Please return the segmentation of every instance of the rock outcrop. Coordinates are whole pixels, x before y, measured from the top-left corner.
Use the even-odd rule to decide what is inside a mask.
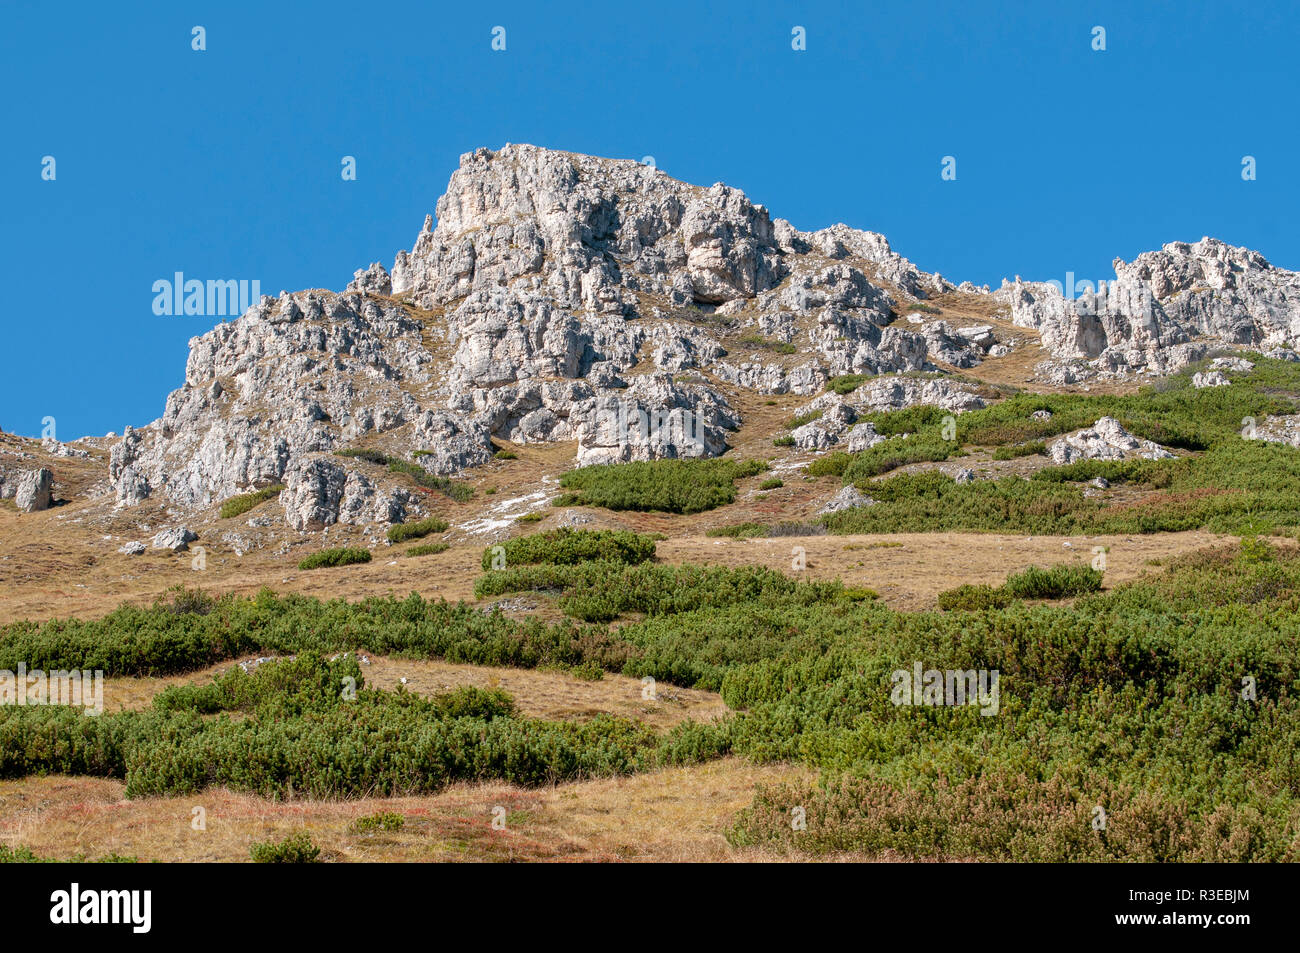
[[[1136,370],[1163,374],[1224,345],[1268,347],[1281,354],[1300,341],[1300,275],[1274,268],[1258,254],[1207,239],[1116,262],[1117,280],[1102,291],[1068,300],[1053,286],[1016,281],[995,292],[925,273],[892,250],[884,236],[840,226],[802,232],[729,186],[693,187],[645,165],[517,145],[465,154],[410,250],[398,252],[391,270],[378,263],[357,271],[343,292],[312,290],[263,298],[241,316],[191,340],[184,385],[168,397],[161,418],[144,428],[128,428],[111,449],[109,477],[119,507],[154,498],[193,509],[280,482],[286,522],[303,531],[339,523],[402,520],[420,509],[400,478],[359,469],[333,452],[361,445],[443,476],[459,475],[492,459],[499,439],[524,444],[574,441],[577,464],[718,455],[741,423],[739,394],[815,396],[837,375],[880,375],[844,398],[825,392],[822,416],[794,434],[803,450],[867,446],[880,435],[854,427],[860,414],[929,402],[957,413],[984,405],[969,387],[915,373],[971,367],[1007,352],[1018,340],[998,341],[998,322],[951,321],[923,301],[949,293],[984,298],[975,313],[1005,316],[1038,332],[1051,358],[1042,372],[1058,384]]]
[[[49,508],[52,502],[53,474],[49,469],[44,467],[24,472],[18,481],[14,497],[15,504],[20,511],[27,513],[41,511]]]
[[[1083,293],[1066,299],[1060,286],[1050,283],[1005,282],[996,296],[1010,306],[1013,323],[1039,331],[1043,345],[1059,360],[1084,362],[1100,373],[1118,373],[1145,370],[1165,375],[1203,357],[1214,347],[1247,347],[1265,350],[1292,345],[1300,339],[1300,274],[1272,266],[1261,254],[1208,237],[1194,243],[1173,242],[1156,251],[1143,253],[1130,263],[1115,259],[1116,279],[1095,289],[1089,282]]]
[[[1103,417],[1096,421],[1093,427],[1084,429],[1063,437],[1050,445],[1048,453],[1055,464],[1064,465],[1084,460],[1120,460],[1140,458],[1154,460],[1171,458],[1175,455],[1151,441],[1141,439],[1128,432],[1115,418]]]

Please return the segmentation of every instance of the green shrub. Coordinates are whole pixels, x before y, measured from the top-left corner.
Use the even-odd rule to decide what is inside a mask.
[[[706,537],[727,537],[739,539],[764,536],[768,533],[766,525],[758,522],[746,522],[725,526],[712,528],[706,531]]]
[[[773,445],[777,447],[793,447],[795,444],[795,440],[793,436],[785,435],[780,437],[774,438]]]
[[[537,564],[570,565],[593,560],[600,560],[629,565],[638,564],[654,558],[656,542],[649,537],[626,531],[602,530],[577,530],[568,526],[540,533],[517,537],[485,550],[481,560],[482,568],[486,571],[492,569],[495,558],[503,557],[506,567]]]
[[[1033,441],[1022,444],[998,447],[992,452],[992,459],[1002,461],[1014,459],[1025,456],[1038,455],[1045,455],[1047,451],[1046,443],[1042,441]]]
[[[358,459],[386,467],[390,459],[388,455],[379,450],[363,448],[349,448],[335,451],[334,455],[347,458]],[[420,455],[422,451],[416,451],[416,455]]]
[[[465,502],[473,498],[474,492],[471,486],[451,479],[433,474],[418,464],[371,449],[351,448],[343,450],[335,451],[335,455],[363,460],[367,462],[386,467],[390,473],[407,475],[421,488],[439,492],[457,502]],[[428,455],[433,451],[417,450],[411,454],[418,459]]]
[[[526,524],[540,522],[546,518],[547,513],[540,511],[533,511],[521,515],[515,518],[516,523]]]
[[[1084,565],[1058,565],[1048,569],[1032,566],[1025,570],[1008,576],[1004,589],[1011,597],[1023,599],[1057,599],[1100,590],[1103,572]]]
[[[402,553],[402,557],[415,557],[438,554],[447,551],[451,546],[445,542],[435,542],[433,543],[422,544],[411,547]]]
[[[457,502],[466,502],[474,497],[474,489],[467,484],[433,474],[417,464],[397,459],[390,459],[386,462],[390,473],[404,474],[412,478],[418,486],[439,492]]]
[[[771,339],[755,334],[741,336],[738,342],[742,345],[770,350],[787,355],[796,353],[797,349],[794,344]]]
[[[412,539],[421,538],[430,534],[444,532],[449,528],[449,524],[444,520],[432,516],[416,522],[389,525],[386,535],[389,543],[399,543]]]
[[[875,376],[870,374],[845,374],[830,379],[827,384],[827,388],[840,395],[846,395],[851,393],[864,383]]]
[[[728,459],[703,459],[681,460],[670,459],[653,461],[589,466],[566,472],[561,479],[561,486],[570,492],[559,505],[585,504],[616,510],[658,511],[685,514],[700,512],[733,502],[735,497],[735,481],[765,471],[767,464],[753,459],[742,463]]]
[[[275,484],[268,487],[252,492],[228,498],[222,504],[219,511],[219,518],[224,519],[234,518],[241,515],[263,502],[279,495],[284,489],[283,484]]]
[[[254,842],[250,849],[250,855],[253,862],[258,863],[312,863],[319,862],[320,848],[315,845],[307,833],[299,832],[280,841]]]
[[[765,491],[776,489],[784,486],[783,480],[777,477],[773,477],[760,482],[759,489]]]
[[[371,551],[362,547],[341,547],[322,550],[306,557],[299,562],[298,567],[301,571],[325,567],[332,567],[370,562],[372,558]]]
[[[402,829],[405,824],[405,818],[402,814],[395,812],[381,812],[355,819],[351,827],[353,832],[359,834],[367,834],[379,832],[395,832]]]
[[[938,609],[949,611],[974,611],[1005,608],[1013,602],[1013,598],[1004,588],[985,585],[975,585],[967,584],[940,593],[937,598]]]
[[[514,460],[518,459],[518,454],[512,450],[506,449],[499,449],[494,454],[494,458],[500,460]]]

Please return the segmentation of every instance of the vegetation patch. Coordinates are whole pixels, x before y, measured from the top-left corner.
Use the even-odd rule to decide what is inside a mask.
[[[279,841],[255,842],[250,849],[250,857],[254,863],[319,863],[320,848],[316,846],[305,832],[299,832]]]
[[[281,484],[274,485],[252,492],[231,497],[223,502],[219,511],[219,518],[228,519],[242,515],[262,503],[279,495],[286,488]]]
[[[514,538],[485,550],[480,564],[485,571],[498,567],[541,564],[570,565],[595,560],[599,560],[627,565],[635,565],[654,558],[656,543],[651,537],[627,531],[603,530],[580,530],[564,527],[555,530]]]
[[[449,528],[449,524],[444,520],[436,517],[429,517],[425,519],[410,523],[394,524],[389,527],[386,533],[387,540],[391,543],[398,543],[413,539],[422,538],[427,535],[444,532]]]
[[[299,570],[307,570],[328,567],[333,567],[370,562],[372,558],[371,551],[362,547],[341,547],[321,550],[306,557],[299,562],[298,566]]]
[[[726,459],[694,459],[690,460],[666,460],[590,466],[569,471],[561,477],[561,486],[570,492],[557,498],[556,505],[592,505],[614,510],[656,511],[684,514],[700,512],[733,502],[736,494],[735,481],[767,470],[766,462],[754,460],[742,462]]]

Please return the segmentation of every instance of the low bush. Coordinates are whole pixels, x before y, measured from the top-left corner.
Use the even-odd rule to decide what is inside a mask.
[[[421,538],[430,534],[444,532],[450,527],[446,521],[436,517],[429,517],[418,522],[394,524],[388,527],[386,537],[390,543],[398,543],[413,539]]]
[[[627,565],[635,565],[654,558],[656,542],[649,537],[626,531],[602,530],[577,530],[567,526],[550,531],[514,538],[485,550],[481,560],[482,568],[486,571],[494,568],[494,562],[503,559],[506,567],[537,564],[570,565],[593,560],[600,560]]]
[[[1044,455],[1047,451],[1047,444],[1042,441],[1033,441],[1028,443],[997,447],[992,454],[992,460],[1004,461],[1032,455]]]
[[[1098,591],[1101,587],[1103,573],[1088,566],[1080,565],[1058,565],[1048,569],[1032,566],[1025,570],[1008,576],[1005,586],[1006,592],[1014,598],[1027,599],[1056,599]]]
[[[250,857],[254,863],[312,863],[319,862],[320,848],[316,846],[306,832],[299,832],[279,841],[255,842],[250,849]]]
[[[986,609],[999,609],[1007,607],[1015,600],[1003,587],[967,584],[940,593],[937,598],[938,609],[949,611],[978,611]]]
[[[450,544],[443,542],[434,542],[432,543],[422,544],[411,547],[402,553],[403,558],[439,554],[446,551],[450,548]]]
[[[395,832],[402,829],[405,824],[405,818],[402,814],[395,812],[381,812],[356,819],[350,827],[353,832],[359,834],[368,834],[380,832]]]
[[[767,465],[761,461],[753,460],[743,462],[727,459],[669,460],[589,466],[569,471],[561,478],[561,486],[571,492],[555,505],[592,505],[614,510],[656,511],[689,514],[711,509],[735,501],[735,480],[755,475],[765,470]]]
[[[332,567],[371,562],[372,556],[371,551],[362,547],[341,547],[325,549],[312,554],[301,560],[298,565],[299,570],[307,570],[326,567]]]
[[[219,518],[228,519],[242,515],[262,503],[277,496],[286,488],[281,484],[274,485],[252,492],[231,497],[223,502],[219,511]]]

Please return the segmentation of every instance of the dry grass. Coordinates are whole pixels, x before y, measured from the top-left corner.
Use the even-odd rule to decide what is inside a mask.
[[[663,731],[686,719],[711,722],[730,711],[717,694],[667,685],[657,686],[655,702],[643,700],[640,680],[607,673],[598,681],[585,680],[560,671],[462,665],[433,660],[414,660],[367,655],[371,663],[362,667],[367,686],[393,691],[404,683],[406,690],[429,696],[467,685],[504,690],[514,697],[522,714],[530,717],[582,721],[605,713],[637,721]],[[215,675],[230,669],[233,663],[223,663],[199,672],[176,676],[153,678],[109,677],[104,684],[105,711],[144,708],[158,695],[171,685],[208,683]]]
[[[456,785],[435,796],[334,801],[299,800],[275,802],[223,789],[210,789],[194,796],[125,800],[121,782],[89,778],[49,777],[0,782],[0,843],[27,846],[40,855],[64,858],[115,853],[151,861],[224,862],[248,861],[250,844],[306,830],[328,861],[751,861],[785,859],[767,851],[731,848],[724,836],[736,811],[750,803],[757,785],[807,779],[806,770],[786,765],[755,766],[734,757],[699,766],[667,769],[626,778],[598,779],[529,790],[506,784]],[[382,811],[402,813],[406,822],[400,831],[360,835],[350,831],[356,819]],[[493,808],[505,809],[505,830],[492,829]],[[194,808],[204,809],[206,830],[193,830]]]

